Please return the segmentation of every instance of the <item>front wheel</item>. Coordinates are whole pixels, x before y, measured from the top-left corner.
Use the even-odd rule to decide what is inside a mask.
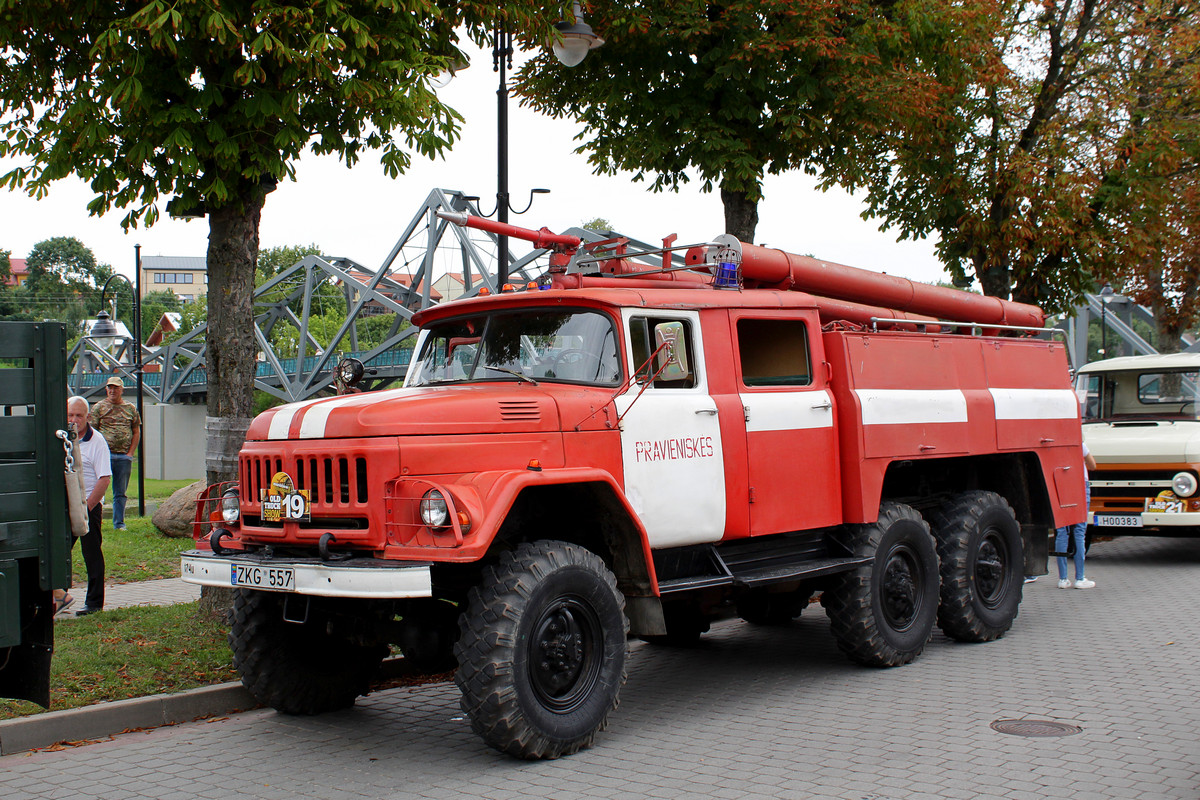
[[[485,570],[481,584],[471,591],[461,622],[461,637],[455,649],[459,664],[455,680],[462,694],[461,704],[475,731],[493,748],[522,758],[553,758],[571,754],[590,744],[618,702],[618,694],[626,679],[627,627],[622,598],[614,578],[598,556],[576,545],[552,541],[522,544]]]
[[[989,491],[968,491],[957,496],[930,515],[941,564],[941,583],[938,624],[948,637],[965,642],[983,642],[995,640],[1009,630],[1018,613],[1022,597],[1024,556],[1019,524],[1011,507],[1002,496]]]
[[[847,525],[833,536],[847,554],[872,560],[841,576],[821,597],[839,648],[853,660],[867,666],[890,667],[909,663],[920,654],[931,635],[937,609],[938,583],[938,561],[934,542],[927,524],[916,510],[902,504],[887,501],[881,507],[878,519],[874,524]]]
[[[358,696],[365,694],[389,649],[373,635],[387,615],[368,601],[309,598],[303,624],[284,620],[284,594],[241,589],[235,591],[229,643],[243,684],[258,701],[286,714],[317,714],[352,706]]]

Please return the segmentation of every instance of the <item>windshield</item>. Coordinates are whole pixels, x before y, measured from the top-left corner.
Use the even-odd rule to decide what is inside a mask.
[[[1138,371],[1086,373],[1079,376],[1076,388],[1082,403],[1084,421],[1158,418],[1197,419],[1197,396],[1200,385],[1200,372],[1193,370]]]
[[[536,309],[511,312],[496,311],[434,324],[429,327],[407,385],[418,386],[471,381],[519,380],[532,382],[555,381],[613,386],[622,380],[615,329],[610,318],[598,312]]]

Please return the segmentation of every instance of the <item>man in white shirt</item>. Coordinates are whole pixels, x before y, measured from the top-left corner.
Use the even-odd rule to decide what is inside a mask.
[[[88,575],[88,584],[84,607],[77,612],[75,616],[83,616],[97,612],[103,608],[104,596],[105,564],[102,549],[101,529],[104,497],[111,479],[110,453],[105,438],[89,424],[89,405],[86,399],[76,396],[69,398],[67,405],[67,422],[73,423],[80,438],[80,459],[82,463],[75,466],[83,472],[89,527],[88,535],[82,537],[81,550]]]

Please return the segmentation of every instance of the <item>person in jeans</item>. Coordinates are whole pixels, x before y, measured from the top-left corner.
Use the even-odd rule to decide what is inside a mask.
[[[139,443],[141,422],[135,406],[123,400],[124,385],[122,379],[114,376],[108,379],[105,385],[106,398],[96,403],[91,409],[90,424],[99,429],[110,449],[113,498],[113,525],[115,530],[125,530],[124,516],[127,500],[126,494],[134,456]]]
[[[1059,575],[1058,588],[1063,589],[1073,588],[1082,589],[1095,588],[1095,582],[1085,577],[1085,568],[1086,532],[1087,524],[1086,520],[1071,526],[1064,526],[1056,529],[1055,552],[1066,553],[1069,545],[1068,537],[1073,536],[1075,544],[1074,560],[1075,580],[1073,583],[1068,577],[1068,558],[1062,555],[1057,558]],[[1088,472],[1096,467],[1096,463],[1085,442],[1083,448],[1085,471],[1085,512],[1090,506],[1090,484],[1088,480]]]
[[[79,436],[81,464],[75,466],[83,473],[85,494],[88,511],[88,533],[83,537],[72,537],[72,549],[77,538],[82,538],[81,549],[88,576],[88,583],[84,606],[75,615],[83,616],[98,612],[103,608],[104,596],[105,563],[102,548],[101,526],[104,496],[110,483],[110,461],[108,444],[103,436],[89,424],[88,403],[84,398],[76,396],[69,399],[67,405],[67,421],[74,425]]]

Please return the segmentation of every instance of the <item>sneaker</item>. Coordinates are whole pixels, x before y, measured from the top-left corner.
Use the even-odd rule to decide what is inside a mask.
[[[1069,579],[1062,579],[1058,581],[1058,588],[1063,589],[1067,589],[1072,588],[1073,584]]]
[[[1082,578],[1074,581],[1074,588],[1079,589],[1087,589],[1095,587],[1096,583],[1092,580],[1086,578]]]
[[[115,524],[114,529],[118,531],[125,531],[127,527],[123,524],[119,524],[121,525],[116,525]]]
[[[1037,581],[1039,576],[1033,575],[1029,576],[1024,576],[1024,583],[1028,584]]]

